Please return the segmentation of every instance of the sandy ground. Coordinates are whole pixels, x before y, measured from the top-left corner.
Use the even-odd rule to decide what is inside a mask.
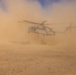
[[[0,75],[76,75],[76,51],[74,50],[67,50],[67,47],[65,47],[61,49],[62,48],[52,46],[52,47],[48,45],[17,45],[11,44],[5,45],[7,44],[4,44],[0,45]]]
[[[28,0],[0,0],[0,38],[0,75],[76,75],[76,0],[70,0],[72,2],[68,2],[69,0],[46,0],[49,1],[53,1],[53,4],[49,5],[50,6],[45,9],[43,9],[39,3],[40,2],[34,2],[35,0],[32,2],[25,2]],[[52,28],[54,30],[55,28],[56,36],[45,36],[41,34],[31,33],[28,34],[28,29],[29,27],[33,27],[36,24],[26,23],[21,23],[19,22],[24,20],[26,20],[34,22],[41,23],[44,21],[46,21],[45,26]],[[73,27],[71,33],[69,33],[73,35],[68,35],[70,28],[67,32],[63,32],[66,30],[66,27]],[[52,26],[53,23],[58,24]],[[59,1],[56,3],[54,3],[54,1]],[[31,44],[30,42],[31,40]],[[34,44],[35,43],[37,44]]]

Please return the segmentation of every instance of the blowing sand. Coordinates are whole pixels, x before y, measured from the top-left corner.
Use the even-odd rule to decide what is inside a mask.
[[[53,46],[44,44],[43,45],[37,44],[38,45],[34,44],[27,44],[21,45],[17,43],[16,44],[12,43],[7,43],[9,44],[4,43],[6,44],[0,44],[0,75],[76,75],[76,52],[74,47],[72,48],[70,47],[69,49],[68,45],[61,44],[59,45],[51,45]]]
[[[34,21],[32,22],[42,23],[42,21],[48,21],[46,22],[50,24],[53,23],[74,23],[73,27],[74,25],[76,28],[76,1],[74,0],[51,0],[53,1],[60,1],[60,2],[52,4],[52,6],[50,6],[46,9],[43,9],[37,0],[34,2],[35,0],[32,3],[27,1],[33,1],[31,0],[7,0],[7,11],[3,11],[1,2],[6,0],[0,0],[0,10],[1,8],[0,13],[0,75],[76,75],[76,31],[75,27],[72,31],[75,29],[74,33],[73,35],[63,34],[65,33],[59,34],[58,34],[55,36],[45,36],[45,37],[40,35],[39,37],[38,35],[31,33],[33,34],[27,34],[27,28],[33,25],[26,23],[19,23],[19,21],[25,20]],[[63,29],[68,26],[67,24],[61,25],[61,24],[59,25],[54,25],[54,26],[57,32],[62,32]],[[51,25],[47,25],[47,26],[51,28]],[[51,1],[50,0],[46,0],[49,1]],[[71,2],[68,2],[69,1]]]

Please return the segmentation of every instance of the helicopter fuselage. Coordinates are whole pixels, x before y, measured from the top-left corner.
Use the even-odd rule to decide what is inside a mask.
[[[55,34],[53,30],[51,30],[53,29],[42,25],[37,25],[39,26],[33,26],[29,27],[29,30],[27,31],[40,34],[47,35],[54,35]]]

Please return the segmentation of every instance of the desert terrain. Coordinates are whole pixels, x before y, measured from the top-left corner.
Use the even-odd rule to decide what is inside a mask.
[[[45,1],[40,3],[41,0],[0,0],[0,75],[76,75],[76,2],[75,0],[43,0],[41,1]],[[36,26],[44,22],[45,21],[47,22],[43,25],[54,29],[55,27],[55,32],[61,32],[59,33],[58,33],[54,36],[44,36],[40,34],[39,35],[37,34],[32,33],[28,34],[28,28],[32,26]],[[69,28],[68,31],[71,27],[71,33],[63,33],[63,31],[67,26]],[[29,23],[20,23],[20,21],[22,21],[25,20],[33,22],[35,24]],[[49,4],[50,5],[46,5],[46,1]],[[41,4],[45,5],[46,7],[43,7]],[[49,3],[49,1],[50,1],[52,2]],[[71,23],[72,25],[70,25]],[[61,24],[62,23],[64,24]],[[55,24],[57,25],[54,25]],[[73,26],[73,29],[72,27]]]
[[[69,39],[67,39],[68,38],[68,35],[66,39],[64,37],[59,38],[59,40],[57,39],[57,37],[53,37],[53,38],[56,38],[55,40],[50,42],[50,44],[48,44],[47,41],[46,44],[38,43],[38,44],[36,43],[36,44],[33,43],[32,45],[31,43],[17,43],[17,42],[6,42],[6,43],[2,43],[0,44],[0,75],[76,75],[76,47],[75,47],[75,40],[73,40],[74,38],[71,37],[71,39],[69,35]],[[63,42],[63,40],[62,40],[63,38],[66,40],[67,39],[68,41],[65,42],[65,41]],[[59,36],[60,37],[60,36]],[[52,39],[53,40],[53,39]],[[56,40],[57,39],[57,40]],[[58,40],[58,41],[57,40]],[[59,40],[60,40],[60,41]],[[72,41],[71,41],[72,40]],[[55,42],[56,41],[56,42]]]

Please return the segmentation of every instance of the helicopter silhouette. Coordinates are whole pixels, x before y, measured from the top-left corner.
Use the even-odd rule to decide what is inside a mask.
[[[32,22],[32,21],[23,20],[18,22],[24,23],[24,22],[32,24],[33,24],[35,25],[28,28],[28,33],[31,33],[29,32],[33,33],[42,34],[47,36],[48,35],[55,35],[55,31],[51,28],[45,25],[53,25],[51,24],[46,24],[47,21],[44,21],[41,23]],[[54,23],[53,24],[54,26]]]
[[[31,25],[28,29],[28,33],[31,33],[29,32],[34,33],[45,35],[48,36],[48,35],[52,36],[53,34],[53,36],[57,34],[58,33],[65,33],[70,32],[71,34],[72,30],[72,29],[76,28],[76,26],[73,26],[71,22],[70,25],[68,27],[67,26],[63,32],[59,31],[55,31],[52,27],[48,27],[47,25],[57,25],[61,24],[59,25],[63,24],[67,24],[65,23],[53,23],[49,24],[45,23],[48,21],[44,21],[40,23],[38,23],[26,20],[18,21],[21,23],[29,23],[34,25],[32,27]]]

